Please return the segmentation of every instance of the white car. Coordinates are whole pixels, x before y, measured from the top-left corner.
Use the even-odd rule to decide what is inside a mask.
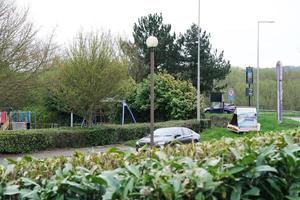
[[[185,143],[198,142],[200,141],[200,135],[192,130],[188,128],[182,127],[170,127],[166,128],[160,128],[155,130],[154,133],[154,144],[156,147],[160,147],[171,143],[172,142],[177,141],[181,143]],[[136,142],[136,150],[137,150],[145,145],[150,145],[150,135],[147,136],[142,138]]]

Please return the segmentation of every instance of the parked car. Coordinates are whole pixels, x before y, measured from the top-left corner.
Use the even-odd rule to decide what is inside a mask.
[[[195,142],[199,142],[200,140],[200,135],[192,130],[188,128],[182,127],[169,127],[167,128],[160,128],[155,130],[154,133],[154,144],[157,148],[158,147],[164,146],[173,142],[188,143]],[[137,150],[145,145],[150,145],[150,135],[147,136],[142,138],[136,142],[136,150]]]
[[[232,104],[225,103],[224,106],[224,107],[218,104],[214,105],[211,107],[205,108],[204,111],[206,113],[234,113],[236,106]]]

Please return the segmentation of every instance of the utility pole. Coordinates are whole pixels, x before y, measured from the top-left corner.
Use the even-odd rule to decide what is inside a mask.
[[[201,46],[200,45],[201,39],[200,22],[200,0],[198,2],[198,60],[197,77],[197,121],[201,122],[200,121],[201,118],[200,113],[200,76],[201,78],[200,73],[200,50]]]

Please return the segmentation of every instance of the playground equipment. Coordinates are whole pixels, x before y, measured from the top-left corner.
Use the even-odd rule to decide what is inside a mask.
[[[121,124],[124,125],[125,121],[125,113],[126,109],[127,109],[130,115],[131,119],[133,123],[136,123],[136,120],[130,108],[126,102],[125,100],[115,100],[111,98],[109,98],[100,102],[105,103],[120,103],[122,108]],[[100,115],[101,117],[101,113],[98,113],[98,115],[95,115],[93,119],[93,124],[97,124],[98,120],[97,120]],[[84,127],[86,124],[86,119],[84,118],[81,123],[81,127]],[[71,112],[71,128],[73,125],[73,115]]]
[[[9,127],[9,118],[7,112],[1,112],[0,118],[0,122],[1,130],[7,130]]]
[[[248,107],[237,107],[231,120],[227,127],[230,130],[238,133],[243,132],[256,131],[260,131],[260,125],[261,124],[257,123],[257,119],[256,108]]]
[[[33,113],[29,111],[15,111],[13,112],[1,112],[1,120],[0,118],[1,126],[1,130],[6,130],[10,129],[15,130],[24,130],[31,129],[32,127],[32,114],[34,117],[35,122],[36,120],[36,113]]]
[[[127,108],[131,116],[133,123],[136,123],[136,120],[131,110],[125,100],[123,100],[121,101],[122,107],[122,118],[121,122],[123,126],[124,125],[125,115],[125,108]]]

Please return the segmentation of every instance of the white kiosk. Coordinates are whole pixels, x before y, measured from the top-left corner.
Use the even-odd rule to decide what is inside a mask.
[[[236,107],[234,114],[231,121],[230,122],[227,126],[228,129],[235,132],[239,133],[243,132],[256,131],[260,131],[260,125],[257,121],[256,108],[248,107]]]

